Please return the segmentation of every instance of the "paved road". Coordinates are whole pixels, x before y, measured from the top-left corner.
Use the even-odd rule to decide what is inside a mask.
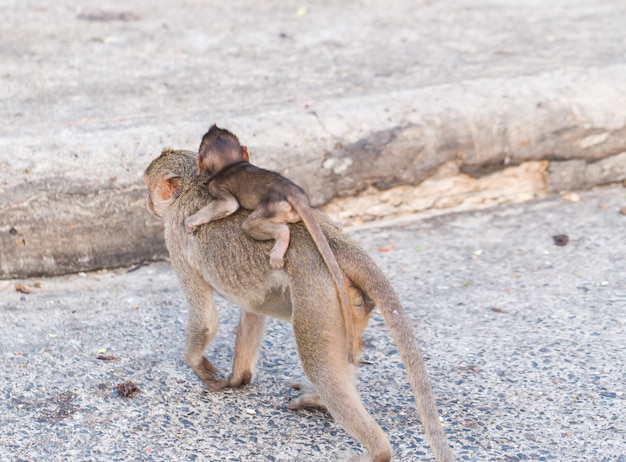
[[[556,197],[483,211],[396,222],[393,226],[350,230],[351,235],[372,254],[392,281],[409,313],[425,355],[444,424],[459,460],[484,461],[626,461],[626,244],[624,240],[626,189],[615,187],[581,194],[578,203]],[[322,411],[287,411],[290,379],[301,374],[289,325],[270,322],[260,358],[258,379],[251,386],[221,393],[209,393],[185,365],[181,356],[187,304],[171,269],[166,262],[141,267],[47,279],[0,282],[0,460],[117,460],[322,461],[360,447]],[[375,316],[365,334],[365,361],[359,372],[361,394],[369,410],[390,436],[398,461],[431,460],[398,355],[380,316]],[[229,372],[237,310],[220,299],[223,326],[209,354],[221,371]],[[130,380],[140,389],[133,397],[120,397],[115,386]],[[555,246],[555,235],[568,235],[566,246]],[[97,360],[98,354],[115,356],[111,361]],[[22,284],[28,294],[17,292],[14,284]]]

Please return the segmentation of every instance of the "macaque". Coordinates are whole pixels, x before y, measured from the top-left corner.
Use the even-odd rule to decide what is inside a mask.
[[[274,269],[281,269],[284,265],[284,256],[288,248],[290,239],[290,230],[287,223],[303,222],[316,245],[333,279],[340,302],[344,326],[350,346],[348,354],[350,363],[355,363],[357,351],[354,346],[355,333],[347,293],[340,268],[317,220],[327,221],[323,213],[312,209],[305,191],[288,179],[276,172],[263,169],[249,163],[249,156],[246,147],[241,145],[236,136],[230,132],[213,125],[202,138],[197,158],[199,173],[209,173],[208,192],[214,200],[184,221],[188,232],[194,232],[200,225],[232,215],[241,207],[252,212],[242,224],[243,231],[250,237],[261,241],[274,239],[275,243],[270,253],[270,266]]]
[[[193,234],[186,233],[184,219],[211,201],[204,177],[198,175],[194,152],[166,150],[146,169],[144,177],[148,190],[148,208],[164,221],[165,238],[171,261],[189,302],[185,357],[195,374],[212,390],[239,386],[252,382],[267,315],[292,322],[299,357],[309,382],[292,384],[304,393],[290,404],[290,408],[314,406],[326,408],[337,422],[352,436],[360,441],[369,453],[358,460],[384,462],[392,459],[392,450],[387,436],[365,409],[355,386],[355,366],[346,359],[349,343],[342,325],[335,289],[316,247],[302,224],[292,225],[291,243],[287,251],[288,263],[279,271],[268,268],[266,256],[271,243],[249,239],[241,230],[242,223],[248,218],[249,212],[241,209],[229,217],[205,224]],[[359,340],[375,305],[381,311],[401,355],[415,399],[420,420],[437,461],[450,462],[454,459],[441,423],[422,356],[409,321],[391,284],[374,262],[352,239],[325,223],[320,224],[348,284],[353,318]],[[218,330],[218,313],[213,298],[214,290],[242,308],[236,335],[232,374],[224,379],[204,354]]]

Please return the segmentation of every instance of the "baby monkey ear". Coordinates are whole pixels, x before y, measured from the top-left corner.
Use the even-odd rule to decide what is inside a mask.
[[[249,162],[250,157],[249,156],[248,150],[246,146],[241,146],[241,150],[242,158],[244,161]]]

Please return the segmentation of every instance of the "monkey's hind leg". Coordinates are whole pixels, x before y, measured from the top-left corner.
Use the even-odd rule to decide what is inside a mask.
[[[288,226],[285,224],[281,225],[275,225],[276,227],[278,236],[277,237],[274,245],[270,253],[270,265],[272,269],[281,269],[284,265],[284,256],[288,248],[290,239],[290,232]]]
[[[281,269],[284,265],[284,256],[288,248],[290,240],[290,230],[280,216],[267,209],[265,205],[261,205],[243,222],[242,227],[244,232],[249,236],[254,239],[262,241],[275,239],[275,243],[270,254],[270,265],[272,269]]]
[[[265,322],[265,316],[244,311],[242,310],[237,330],[232,374],[229,379],[229,387],[236,387],[251,383],[253,376],[260,346],[263,337]]]
[[[322,290],[315,290],[310,287],[306,288],[307,294],[303,294],[299,287],[294,290],[294,302],[293,327],[298,350],[304,371],[319,394],[320,399],[335,420],[352,436],[361,442],[368,452],[367,460],[385,462],[390,461],[392,456],[391,446],[385,433],[366,410],[357,392],[354,380],[354,366],[348,363],[346,354],[348,346],[344,333],[341,315],[336,299],[330,285]]]
[[[375,307],[372,301],[363,294],[359,289],[354,286],[352,281],[344,275],[344,280],[352,308],[353,317],[356,333],[357,350],[360,350],[362,345],[361,336],[366,327],[373,309]],[[302,408],[328,409],[318,393],[310,381],[305,378],[296,380],[290,384],[290,387],[302,393],[299,397],[292,399],[288,406],[289,409],[294,410]]]

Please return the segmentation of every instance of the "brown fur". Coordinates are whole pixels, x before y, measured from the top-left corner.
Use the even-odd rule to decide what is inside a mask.
[[[257,355],[263,333],[265,316],[269,315],[291,321],[303,368],[312,385],[294,384],[304,390],[302,398],[294,402],[292,407],[312,405],[324,406],[346,431],[361,442],[368,451],[367,461],[389,461],[392,456],[391,446],[385,434],[364,408],[354,384],[354,368],[346,359],[347,344],[332,280],[309,234],[302,225],[292,225],[292,241],[287,253],[288,261],[282,271],[272,271],[267,267],[265,256],[270,244],[248,239],[240,229],[249,212],[240,211],[225,219],[205,224],[193,235],[185,232],[184,219],[211,200],[201,178],[197,176],[194,155],[189,152],[166,150],[147,168],[144,179],[149,190],[148,208],[164,220],[166,241],[172,263],[190,303],[185,356],[196,375],[214,390],[227,386],[236,387],[253,379]],[[359,336],[375,304],[388,324],[405,366],[418,408],[420,419],[437,460],[448,462],[455,460],[440,422],[425,366],[412,330],[398,298],[386,277],[369,256],[349,238],[332,227],[322,223],[323,230],[342,270],[350,284],[349,291]],[[222,379],[204,354],[218,328],[218,315],[213,299],[214,289],[242,308],[236,340],[232,373],[228,379]]]
[[[355,344],[356,333],[352,321],[352,315],[347,293],[340,268],[319,225],[318,220],[328,221],[321,212],[314,212],[304,190],[288,179],[276,172],[259,168],[248,162],[249,158],[246,147],[241,146],[236,136],[230,132],[213,125],[203,137],[197,159],[199,173],[209,173],[208,190],[214,200],[184,221],[188,232],[194,232],[200,225],[229,216],[241,207],[253,211],[242,225],[244,232],[255,240],[274,240],[275,244],[270,253],[270,265],[274,270],[284,267],[284,256],[288,248],[290,239],[290,228],[286,225],[302,221],[311,235],[333,279],[339,299],[346,336],[350,345],[348,353],[350,364],[355,362],[358,351]]]

